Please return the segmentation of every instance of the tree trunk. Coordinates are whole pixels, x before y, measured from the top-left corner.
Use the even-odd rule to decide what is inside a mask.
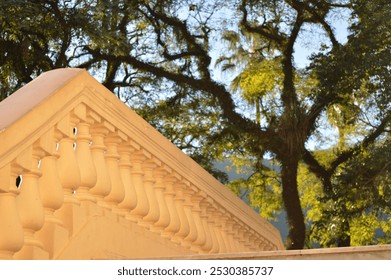
[[[337,243],[337,247],[350,247],[351,245],[350,230],[349,223],[345,224],[344,223],[342,227],[343,231],[342,235],[338,238]]]
[[[259,127],[261,123],[261,118],[260,103],[260,98],[257,98],[255,103],[256,111],[256,122]]]
[[[288,157],[282,161],[282,167],[281,176],[283,189],[282,194],[284,204],[287,215],[287,219],[289,230],[287,241],[287,249],[302,249],[304,246],[306,232],[305,228],[304,217],[301,206],[299,197],[297,181],[298,159],[294,157]]]
[[[349,212],[345,205],[343,204],[341,205],[342,213],[344,213],[341,218],[342,218],[342,222],[340,225],[340,231],[341,233],[336,242],[337,247],[347,247],[351,246],[350,229],[349,216]]]

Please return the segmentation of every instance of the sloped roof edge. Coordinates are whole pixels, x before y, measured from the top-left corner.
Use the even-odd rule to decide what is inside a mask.
[[[77,76],[86,71],[87,70],[81,69],[62,68],[49,71],[44,73],[5,99],[0,104],[0,131],[4,130],[17,120],[33,109],[39,104],[56,92]]]

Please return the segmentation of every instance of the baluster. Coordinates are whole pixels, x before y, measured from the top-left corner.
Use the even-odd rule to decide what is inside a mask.
[[[89,191],[96,185],[97,179],[97,172],[93,161],[91,149],[92,138],[90,132],[91,121],[84,120],[78,124],[77,128],[76,147],[76,156],[80,169],[80,186],[78,190],[78,197],[82,204],[83,205],[88,205],[90,208],[90,205],[96,203],[96,198]]]
[[[49,252],[49,257],[52,258],[60,251],[68,240],[69,236],[69,232],[64,226],[61,220],[57,217],[54,214],[56,210],[60,209],[64,201],[64,194],[57,167],[57,161],[59,157],[57,150],[57,144],[62,136],[59,132],[52,128],[49,132],[40,138],[41,140],[45,138],[49,143],[49,147],[47,150],[48,155],[41,160],[41,167],[42,175],[39,179],[40,195],[45,215],[45,222],[41,230],[36,233],[36,237],[42,242],[45,250]]]
[[[256,234],[256,233],[253,229],[252,231],[251,229],[249,238],[250,244],[250,251],[256,251],[257,247],[256,239],[257,241]]]
[[[239,226],[238,231],[239,234],[237,235],[241,238],[239,239],[241,250],[242,248],[242,252],[246,252],[247,251],[247,247],[245,237],[245,233],[246,231],[243,223],[241,222],[239,223],[238,221]]]
[[[235,245],[235,248],[236,252],[241,252],[242,250],[240,242],[240,238],[238,228],[239,228],[238,224],[234,215],[232,215],[231,218],[232,226],[231,226],[233,237],[233,241]]]
[[[101,124],[97,123],[91,127],[92,142],[91,151],[92,157],[97,173],[97,178],[96,183],[94,187],[90,189],[90,193],[95,197],[97,201],[97,205],[104,208],[108,207],[104,201],[104,197],[110,193],[111,189],[111,183],[106,166],[105,153],[106,155],[106,147],[104,141],[105,136],[108,134],[109,130]],[[98,206],[94,209],[97,213],[103,214],[103,212],[99,211]]]
[[[42,175],[39,169],[41,156],[45,155],[42,150],[35,147],[31,147],[25,152],[31,155],[31,163],[29,168],[24,170],[22,176],[23,180],[20,186],[20,194],[18,195],[16,200],[21,222],[23,226],[24,236],[24,245],[20,251],[15,254],[15,259],[49,259],[49,254],[43,248],[43,244],[34,236],[35,232],[41,229],[44,223],[44,212],[42,203],[40,199],[38,178]]]
[[[228,230],[229,232],[227,221],[228,223],[228,218],[226,215],[226,214],[225,210],[221,209],[220,210],[220,214],[221,212],[220,218],[222,226],[221,229],[221,233],[227,252],[232,252],[234,251],[231,245],[231,243],[228,236]]]
[[[228,232],[229,243],[231,246],[232,253],[233,252],[239,252],[240,250],[238,246],[238,241],[235,235],[234,225],[235,223],[231,214],[228,218],[226,223]]]
[[[199,252],[202,252],[202,248],[203,246],[206,242],[206,235],[203,223],[201,219],[202,212],[200,207],[200,203],[206,195],[202,192],[196,192],[191,198],[191,199],[193,206],[193,214],[195,225],[197,229],[197,237],[195,241],[193,242],[192,246],[192,250]]]
[[[20,193],[16,186],[16,179],[23,169],[9,163],[0,169],[0,259],[12,259],[15,252],[19,251],[22,247],[24,242],[24,236],[22,224],[19,217],[16,201],[16,195]]]
[[[225,242],[223,234],[222,223],[223,222],[221,218],[222,216],[221,211],[220,213],[219,209],[215,209],[212,213],[213,218],[215,221],[215,231],[218,243],[219,243],[219,253],[225,253],[227,252],[227,248]]]
[[[170,239],[172,239],[177,232],[179,231],[180,227],[180,219],[176,208],[175,201],[175,197],[174,184],[177,180],[176,176],[170,175],[169,175],[164,178],[165,190],[164,194],[165,196],[165,200],[167,201],[167,205],[169,213],[170,219],[169,225],[165,228],[162,234],[163,237]]]
[[[148,228],[152,227],[153,224],[158,221],[160,215],[158,202],[156,196],[154,187],[155,179],[153,175],[154,170],[160,163],[155,160],[151,159],[143,162],[144,178],[144,186],[147,196],[149,204],[149,210],[147,215],[143,218],[143,222],[139,225],[141,225]]]
[[[242,252],[246,252],[247,250],[246,244],[245,235],[246,230],[243,222],[238,220],[237,219],[237,223],[239,226],[238,230],[239,242],[241,249]]]
[[[251,246],[250,237],[251,236],[250,229],[247,225],[244,225],[244,227],[245,229],[243,233],[244,243],[246,250],[246,251],[250,251]]]
[[[143,182],[144,172],[142,166],[143,161],[147,158],[145,154],[141,151],[137,151],[131,154],[132,169],[131,172],[133,185],[135,189],[137,197],[137,204],[135,208],[131,211],[131,215],[137,220],[137,223],[142,223],[143,217],[147,215],[150,207],[149,204],[145,188]]]
[[[61,219],[68,230],[71,236],[74,235],[77,230],[81,228],[83,221],[80,209],[80,202],[76,197],[78,189],[80,185],[80,172],[76,156],[75,147],[75,136],[77,132],[75,125],[77,121],[73,116],[68,115],[68,116],[58,123],[57,126],[58,130],[64,134],[64,136],[59,143],[59,153],[60,157],[57,161],[57,165],[59,176],[64,192],[64,202],[61,208],[55,212],[55,215]]]
[[[152,230],[156,232],[162,233],[167,226],[169,225],[170,221],[170,215],[164,193],[165,186],[164,183],[164,177],[169,173],[167,172],[171,171],[168,167],[164,166],[163,165],[162,167],[155,169],[153,174],[156,180],[154,187],[156,195],[157,203],[159,207],[159,213],[160,213],[158,221],[154,224]]]
[[[190,188],[186,188],[184,191],[184,195],[185,199],[184,204],[184,209],[189,225],[189,234],[185,237],[184,242],[184,246],[190,248],[193,244],[193,243],[197,238],[198,234],[196,225],[194,220],[193,209],[192,211],[193,205],[191,199],[191,198],[194,194],[194,192]]]
[[[247,235],[248,243],[248,251],[251,251],[249,252],[253,251],[254,245],[253,240],[253,236],[251,232],[251,230],[250,230]]]
[[[174,199],[179,218],[180,222],[180,228],[178,232],[174,235],[173,241],[179,243],[183,243],[184,238],[189,234],[190,230],[189,223],[184,208],[184,200],[185,202],[184,192],[186,185],[183,181],[179,181],[174,184],[174,190],[176,195]]]
[[[106,160],[106,165],[108,172],[111,184],[111,191],[104,199],[111,207],[113,212],[119,212],[118,204],[124,200],[125,195],[125,191],[123,183],[121,178],[119,166],[119,159],[120,157],[118,153],[118,145],[122,142],[120,138],[116,134],[112,133],[106,137],[105,142],[107,147]]]
[[[137,204],[137,197],[135,188],[132,181],[131,175],[132,169],[132,165],[130,157],[131,153],[134,152],[134,148],[130,146],[131,145],[127,143],[123,143],[125,144],[119,146],[118,150],[120,155],[119,167],[120,173],[124,187],[125,191],[125,196],[123,201],[119,204],[119,208],[120,208],[127,219],[136,222],[136,221],[132,215],[130,215],[131,210],[135,208]]]
[[[262,251],[261,246],[261,236],[256,233],[256,235],[254,237],[254,244],[255,248],[254,250],[255,252],[260,251]]]
[[[272,242],[268,242],[269,248],[266,249],[270,251],[276,250],[280,250],[279,249],[276,244],[270,243]]]
[[[210,231],[212,238],[212,247],[210,251],[210,253],[219,253],[221,249],[220,248],[220,243],[218,239],[217,232],[216,233],[217,225],[214,223],[217,223],[217,221],[215,221],[213,214],[214,213],[216,209],[212,206],[213,201],[210,199],[208,199],[207,213],[208,217],[208,226],[209,224]]]
[[[208,203],[206,202],[206,198],[205,198],[200,201],[201,215],[201,219],[203,227],[205,231],[205,238],[206,238],[205,242],[202,246],[202,253],[207,253],[211,251],[213,244],[213,240],[211,232],[211,226],[208,222],[209,215],[208,215],[207,211]]]
[[[265,251],[265,239],[260,235],[258,235],[257,238],[256,243],[257,241],[257,246],[256,251]]]

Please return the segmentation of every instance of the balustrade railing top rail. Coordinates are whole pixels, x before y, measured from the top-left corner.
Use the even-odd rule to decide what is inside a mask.
[[[68,246],[64,240],[73,241],[92,217],[102,216],[111,217],[121,225],[128,223],[152,232],[168,242],[185,249],[182,253],[215,253],[283,249],[279,232],[140,117],[119,100],[85,71],[80,69],[59,69],[45,73],[0,103],[0,258],[60,258]],[[63,244],[57,245],[59,239]]]

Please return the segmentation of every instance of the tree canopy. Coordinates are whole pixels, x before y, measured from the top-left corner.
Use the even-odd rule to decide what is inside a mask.
[[[244,196],[264,216],[271,218],[283,207],[286,212],[289,229],[287,249],[302,249],[307,239],[325,246],[342,246],[368,242],[350,238],[364,219],[378,222],[384,234],[390,234],[389,226],[382,226],[380,222],[390,220],[390,165],[387,156],[390,151],[390,30],[390,3],[386,0],[282,0],[266,1],[240,0],[224,1],[190,0],[181,1],[141,0],[56,0],[23,1],[19,0],[2,0],[0,7],[0,101],[44,71],[61,67],[78,67],[87,69],[122,100],[135,109],[177,145],[225,183],[226,175],[214,168],[214,160],[230,158],[234,164],[251,170],[250,177],[230,183],[231,189]],[[309,67],[295,65],[295,52],[302,36],[312,36],[314,40],[322,42],[319,49],[311,54]],[[343,15],[349,18],[349,36],[346,42],[338,42],[333,19]],[[319,144],[317,149],[310,149],[310,141]],[[334,235],[326,234],[329,226],[333,226]],[[327,137],[334,132],[336,137]]]

